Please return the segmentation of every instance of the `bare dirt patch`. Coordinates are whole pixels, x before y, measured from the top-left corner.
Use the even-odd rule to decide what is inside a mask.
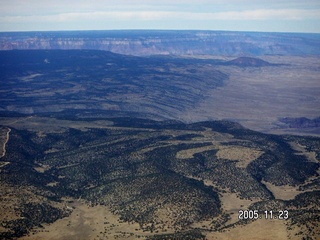
[[[51,168],[49,165],[42,165],[38,167],[33,168],[38,172],[43,173]]]
[[[19,79],[25,82],[31,81],[35,78],[41,76],[45,75],[44,74],[34,73],[36,74],[31,74],[23,77],[19,77],[21,78]]]
[[[2,147],[0,147],[0,158],[4,157],[6,153],[6,144],[8,143],[10,136],[11,129],[9,128],[2,128],[1,126],[0,133],[0,145],[1,143]]]

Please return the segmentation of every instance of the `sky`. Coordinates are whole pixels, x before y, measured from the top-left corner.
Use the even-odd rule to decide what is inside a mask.
[[[0,0],[0,31],[40,31],[73,30],[104,30],[127,29],[165,29],[174,30],[178,29],[199,30],[255,31],[266,32],[303,32],[320,33],[320,0],[222,0],[114,0],[41,0]]]

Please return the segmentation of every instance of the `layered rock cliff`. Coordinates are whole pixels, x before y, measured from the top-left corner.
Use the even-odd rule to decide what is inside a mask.
[[[172,31],[128,30],[126,31],[80,31],[58,32],[38,32],[0,33],[0,50],[21,49],[86,49],[105,50],[123,54],[134,55],[145,55],[166,54],[183,55],[187,54],[192,55],[204,54],[217,55],[242,56],[279,55],[316,55],[320,54],[319,43],[320,45],[320,34],[275,33],[239,32],[205,31]]]

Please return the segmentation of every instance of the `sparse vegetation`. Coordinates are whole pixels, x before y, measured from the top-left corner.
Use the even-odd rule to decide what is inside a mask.
[[[138,224],[137,232],[151,239],[203,239],[206,231],[220,231],[249,223],[253,221],[240,221],[229,224],[231,216],[224,211],[219,194],[229,192],[236,194],[241,199],[255,200],[249,209],[289,209],[292,216],[290,224],[302,226],[302,218],[309,219],[305,229],[309,229],[318,216],[318,207],[317,198],[304,198],[308,195],[299,195],[292,201],[275,200],[273,194],[261,181],[268,181],[276,185],[291,184],[304,186],[306,180],[314,178],[319,164],[308,160],[306,156],[297,155],[288,143],[293,139],[259,133],[245,129],[238,125],[227,122],[208,122],[193,124],[185,124],[177,122],[160,122],[130,118],[99,119],[110,123],[103,128],[95,127],[96,120],[74,118],[73,121],[85,121],[87,126],[93,126],[82,130],[78,129],[66,128],[61,132],[44,131],[40,125],[42,133],[12,128],[6,154],[2,160],[11,163],[1,168],[1,180],[5,190],[17,186],[24,186],[26,190],[30,189],[29,193],[6,209],[17,217],[2,216],[1,223],[8,230],[1,234],[8,238],[21,236],[38,226],[68,216],[73,209],[65,206],[64,198],[81,199],[90,207],[99,206],[107,206],[113,214],[119,216],[119,223],[133,223]],[[237,148],[241,151],[245,146],[247,154],[252,148],[252,158],[247,167],[238,166],[234,155]],[[200,228],[189,231],[193,224],[203,221],[213,222],[204,230]],[[198,149],[186,158],[177,157],[177,152]],[[226,151],[229,147],[232,152],[229,160],[227,154],[217,155],[220,148]],[[4,193],[1,200],[3,210],[8,194]],[[297,208],[308,209],[303,216],[297,212]],[[104,220],[102,224],[114,228],[108,220]],[[100,237],[108,233],[107,229],[97,233]],[[299,137],[300,141],[309,142],[307,137]],[[315,236],[318,234],[316,230],[307,232]],[[122,232],[124,237],[131,233]],[[262,153],[254,155],[258,150]],[[316,138],[310,138],[311,143]]]

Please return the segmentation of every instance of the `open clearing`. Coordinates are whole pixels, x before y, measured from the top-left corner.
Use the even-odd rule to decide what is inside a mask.
[[[209,240],[232,240],[230,239],[245,240],[251,239],[260,240],[268,240],[272,239],[275,240],[279,240],[288,239],[288,234],[286,226],[284,221],[276,220],[270,220],[260,219],[244,226],[238,226],[235,228],[221,232],[216,233],[208,233],[206,237]]]
[[[109,209],[108,207],[100,205],[92,207],[85,203],[80,201],[75,201],[68,206],[74,209],[70,216],[59,220],[51,224],[45,224],[43,228],[34,229],[29,235],[21,238],[23,240],[40,240],[44,239],[51,240],[82,240],[105,239],[129,239],[133,240],[138,238],[143,240],[147,236],[151,235],[150,232],[143,232],[140,228],[139,224],[135,223],[130,223],[121,221],[118,216],[114,215]]]

